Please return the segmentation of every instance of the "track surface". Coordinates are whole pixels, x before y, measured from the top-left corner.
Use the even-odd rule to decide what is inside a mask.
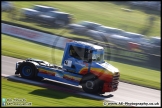
[[[118,103],[121,102],[126,103],[124,102],[133,103],[144,103],[142,102],[149,103],[158,103],[160,104],[156,106],[161,106],[161,92],[160,90],[156,90],[139,86],[135,85],[128,84],[126,83],[120,82],[119,85],[118,90],[114,92],[107,93],[102,96],[100,97],[102,97],[106,100],[114,101]],[[5,56],[1,56],[2,60],[1,62],[2,64],[2,68],[1,73],[4,74],[10,75],[14,75],[15,69],[15,63],[18,61],[22,61],[19,59],[17,59]],[[82,92],[83,92],[80,86],[78,87],[74,86],[70,86],[69,88],[69,85],[52,81],[46,80],[42,82],[44,82],[48,84],[54,84],[54,85],[63,87],[68,88]]]

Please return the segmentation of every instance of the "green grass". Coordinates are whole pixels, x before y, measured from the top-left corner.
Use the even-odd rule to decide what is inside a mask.
[[[9,98],[13,99],[16,98],[20,99],[25,98],[26,100],[26,102],[32,102],[32,106],[55,106],[53,107],[62,106],[69,106],[67,107],[74,106],[103,106],[103,101],[99,100],[95,100],[81,96],[78,96],[70,93],[66,93],[51,89],[41,87],[27,84],[23,83],[17,82],[3,78],[1,79],[2,85],[2,94],[2,98]]]
[[[2,34],[2,50],[1,48],[2,55],[10,56],[12,57],[24,59],[31,58],[41,59],[49,62],[52,63],[59,65],[61,64],[62,56],[63,56],[63,52],[62,50],[54,49],[52,51],[52,48],[40,45],[20,39],[15,38]],[[159,89],[160,89],[160,79],[161,79],[160,75],[160,71],[157,71],[145,68],[129,65],[111,61],[108,62],[118,68],[121,73],[120,81],[126,81],[131,82],[136,84],[154,88]]]
[[[50,61],[48,62],[53,62],[52,60],[54,60],[54,64],[55,63],[59,65],[60,65],[63,54],[63,51],[62,50],[54,49],[50,48],[45,46],[30,42],[20,39],[15,38],[5,35],[2,34],[2,48],[1,50],[3,55],[11,56],[13,57],[25,59],[27,58],[31,58],[31,57],[39,59],[40,57],[43,60]]]
[[[159,89],[161,88],[161,84],[159,83],[161,83],[160,79],[161,81],[160,73],[161,75],[160,71],[157,71],[145,68],[134,66],[130,65],[117,62],[111,61],[109,63],[117,67],[120,71],[121,75],[120,79],[123,81],[133,83],[138,85],[142,85],[148,87]]]
[[[32,8],[34,4],[38,4],[50,6],[57,8],[61,11],[67,12],[73,15],[75,19],[74,22],[78,22],[82,20],[84,20],[96,22],[104,25],[107,26],[118,28],[128,31],[138,33],[142,33],[142,31],[146,30],[149,25],[148,17],[152,16],[156,17],[156,21],[155,19],[154,23],[148,33],[147,36],[160,36],[161,33],[160,28],[161,23],[160,16],[160,12],[154,11],[148,11],[147,9],[143,11],[140,10],[141,9],[136,8],[131,12],[127,12],[122,10],[121,8],[130,8],[130,6],[126,5],[117,5],[121,3],[119,1],[118,4],[116,4],[112,2],[74,2],[70,1],[72,2],[58,2],[60,1],[54,2],[50,1],[42,2],[28,2],[22,1],[24,2],[15,1],[13,2],[18,11],[16,17],[20,18],[20,13],[19,13],[21,8]],[[37,28],[42,30],[49,31],[53,33],[59,33],[63,30],[61,29],[57,29],[40,26],[40,24],[32,22],[28,22],[17,20],[13,22]],[[2,12],[2,20],[12,22],[12,21],[8,14],[4,12]],[[63,35],[67,37],[78,37],[78,36],[67,33]],[[90,39],[89,37],[83,36],[79,36],[79,38],[83,38]],[[147,11],[147,13],[145,12],[144,11]]]

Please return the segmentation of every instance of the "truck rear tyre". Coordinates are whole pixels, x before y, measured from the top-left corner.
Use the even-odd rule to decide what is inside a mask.
[[[37,72],[35,65],[29,62],[25,62],[21,64],[20,68],[19,72],[20,70],[20,74],[23,78],[32,79],[33,79],[35,75],[36,70]]]

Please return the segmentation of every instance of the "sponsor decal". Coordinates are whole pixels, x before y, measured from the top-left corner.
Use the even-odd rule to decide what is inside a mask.
[[[56,72],[50,71],[51,70],[47,70],[40,68],[38,69],[40,73],[47,74],[53,76],[55,76]]]
[[[70,80],[76,82],[80,82],[81,78],[68,75],[65,74],[63,77],[65,79]]]

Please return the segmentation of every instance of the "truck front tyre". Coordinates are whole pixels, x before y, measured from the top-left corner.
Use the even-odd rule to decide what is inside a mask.
[[[85,92],[95,94],[99,92],[99,84],[97,80],[98,79],[92,79],[85,81],[82,85],[82,87]]]
[[[29,79],[33,79],[35,75],[36,69],[35,65],[29,62],[24,62],[26,63],[22,63],[20,67],[20,73],[21,77]]]
[[[82,87],[85,92],[94,94],[98,94],[99,93],[100,94],[102,87],[103,86],[102,81],[97,78],[98,77],[92,74],[90,74],[85,76],[84,76],[81,82]]]

